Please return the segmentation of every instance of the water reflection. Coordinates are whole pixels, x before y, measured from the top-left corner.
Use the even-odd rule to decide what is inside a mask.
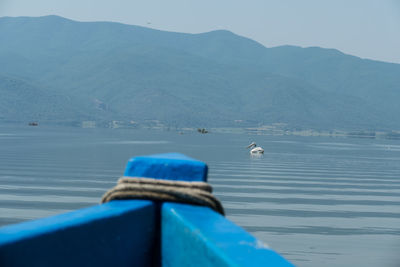
[[[259,153],[250,153],[250,158],[253,159],[262,159],[264,155]]]

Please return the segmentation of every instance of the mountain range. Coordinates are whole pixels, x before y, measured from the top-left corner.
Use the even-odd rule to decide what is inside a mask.
[[[88,120],[104,123],[110,121],[134,121],[140,123],[155,120],[167,126],[182,127],[233,127],[266,125],[273,123],[285,123],[290,128],[313,129],[382,130],[400,130],[400,64],[380,62],[347,55],[337,50],[314,47],[304,48],[293,46],[283,46],[268,48],[255,41],[224,30],[195,34],[168,32],[142,27],[110,22],[79,22],[56,16],[39,17],[0,17],[0,121],[17,122],[38,121],[42,122],[78,124]]]

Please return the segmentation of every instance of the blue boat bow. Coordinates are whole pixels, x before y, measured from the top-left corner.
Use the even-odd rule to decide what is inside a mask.
[[[107,203],[37,220],[25,222],[0,228],[0,266],[204,266],[294,266],[263,243],[218,213],[207,207],[168,202],[158,203],[147,200],[114,200]],[[141,177],[185,181],[207,181],[207,164],[176,153],[132,158],[127,165],[124,176]]]

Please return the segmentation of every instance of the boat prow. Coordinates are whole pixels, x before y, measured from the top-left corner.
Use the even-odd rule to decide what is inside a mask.
[[[158,202],[140,199],[111,200],[106,203],[42,219],[7,226],[0,228],[0,266],[9,266],[280,266],[294,266],[263,243],[210,207],[169,202]],[[129,162],[123,176],[148,178],[152,177],[153,183],[156,179],[169,180],[163,183],[186,182],[196,187],[199,182],[206,182],[208,166],[204,163],[175,153],[133,158]]]

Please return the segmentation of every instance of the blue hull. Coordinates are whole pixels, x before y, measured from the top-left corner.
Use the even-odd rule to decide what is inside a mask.
[[[292,264],[241,228],[209,208],[175,203],[165,203],[159,204],[145,200],[115,200],[108,203],[74,211],[51,217],[8,226],[0,228],[0,266],[293,266]],[[129,161],[124,176],[151,177],[159,179],[195,181],[207,181],[207,165],[180,154],[165,154],[152,156],[135,158]]]

